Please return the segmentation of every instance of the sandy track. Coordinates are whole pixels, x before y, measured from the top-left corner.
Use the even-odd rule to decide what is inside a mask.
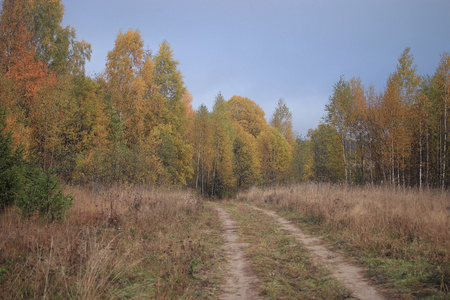
[[[220,218],[223,225],[223,234],[225,241],[224,248],[227,261],[228,261],[227,274],[227,279],[226,283],[222,288],[220,299],[259,299],[257,287],[256,285],[258,281],[257,277],[251,272],[249,261],[245,258],[242,249],[248,244],[242,243],[238,243],[238,236],[235,223],[226,211],[216,205],[215,207],[218,212]]]
[[[362,275],[362,269],[347,262],[346,262],[342,256],[331,251],[322,245],[322,239],[318,237],[313,237],[305,234],[291,222],[280,216],[274,212],[249,205],[252,209],[260,211],[276,219],[280,224],[282,229],[290,233],[301,243],[312,253],[314,261],[325,266],[330,271],[332,276],[337,279],[348,289],[352,292],[352,296],[362,300],[373,300],[384,299],[380,293],[372,286],[367,281]]]

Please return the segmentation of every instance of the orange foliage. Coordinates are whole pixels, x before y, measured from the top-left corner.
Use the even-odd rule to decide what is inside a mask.
[[[23,95],[23,106],[29,108],[33,103],[33,99],[43,86],[52,85],[55,83],[56,79],[55,75],[40,61],[35,61],[32,51],[26,51],[26,53],[19,62],[12,66],[5,76],[13,81],[17,90]]]
[[[188,118],[193,118],[195,114],[192,104],[193,99],[191,93],[190,94],[187,90],[183,95],[182,99],[181,99],[183,107],[185,108],[186,114]]]

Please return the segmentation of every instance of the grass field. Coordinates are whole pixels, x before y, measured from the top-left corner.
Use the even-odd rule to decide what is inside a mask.
[[[74,299],[171,298],[193,299],[200,298],[215,298],[218,284],[222,281],[221,265],[225,263],[220,252],[221,239],[215,211],[189,192],[181,191],[112,188],[101,192],[95,192],[79,188],[71,188],[76,200],[69,217],[62,222],[49,223],[39,219],[24,219],[14,209],[0,216],[0,299],[38,298],[49,299]]]
[[[280,229],[274,220],[247,207],[242,201],[276,211],[295,222],[302,230],[325,237],[330,247],[367,269],[367,277],[386,295],[400,299],[420,298],[445,299],[449,297],[450,277],[450,194],[440,192],[367,187],[348,187],[313,183],[266,189],[252,189],[238,194],[237,199],[216,204],[200,199],[189,191],[116,187],[98,191],[76,187],[66,187],[67,192],[73,193],[75,201],[68,217],[64,221],[50,223],[40,218],[23,218],[14,207],[0,215],[0,299],[40,298],[45,299],[98,299],[147,298],[217,299],[220,293],[220,286],[225,280],[225,263],[221,227],[215,205],[224,207],[237,224],[241,242],[248,244],[245,252],[254,272],[259,279],[259,293],[264,298],[344,298],[349,295],[347,290],[326,275],[327,271],[312,263],[309,254],[295,240]]]
[[[368,276],[386,292],[398,298],[422,297],[449,298],[450,277],[450,194],[437,191],[421,191],[410,189],[397,189],[374,187],[350,187],[311,183],[299,185],[266,189],[251,189],[238,195],[238,200],[252,203],[278,211],[297,223],[303,229],[316,234],[324,235],[333,247],[369,269]]]

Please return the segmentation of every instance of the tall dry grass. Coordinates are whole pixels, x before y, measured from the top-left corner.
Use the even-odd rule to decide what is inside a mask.
[[[100,192],[79,188],[71,189],[76,200],[68,218],[62,222],[49,223],[40,219],[24,219],[13,209],[0,216],[0,298],[88,299],[141,298],[204,298],[214,293],[214,274],[210,274],[210,266],[218,256],[214,244],[220,242],[218,235],[214,230],[214,211],[208,211],[200,199],[188,192],[137,188],[126,189],[116,187]]]
[[[344,241],[354,249],[358,249],[376,256],[400,259],[413,262],[423,260],[432,265],[431,273],[427,280],[434,280],[434,284],[440,289],[448,291],[450,278],[450,194],[435,190],[423,191],[412,189],[394,189],[387,187],[350,187],[327,184],[308,183],[286,187],[279,187],[267,189],[252,189],[239,194],[238,198],[243,201],[249,201],[263,205],[269,205],[278,210],[284,211],[295,219],[308,223],[317,224],[316,228],[326,228],[330,234]]]

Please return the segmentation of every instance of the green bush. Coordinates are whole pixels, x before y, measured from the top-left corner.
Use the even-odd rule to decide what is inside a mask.
[[[23,195],[16,202],[17,206],[21,209],[24,216],[29,217],[38,214],[50,221],[62,219],[73,203],[73,195],[65,195],[59,185],[57,177],[50,171],[45,171],[38,167],[30,167],[27,172],[27,182],[26,182]]]
[[[21,168],[23,157],[22,150],[21,148],[13,149],[13,140],[12,133],[6,130],[6,112],[2,109],[0,109],[0,211],[13,204],[17,198],[22,186],[22,168]]]

